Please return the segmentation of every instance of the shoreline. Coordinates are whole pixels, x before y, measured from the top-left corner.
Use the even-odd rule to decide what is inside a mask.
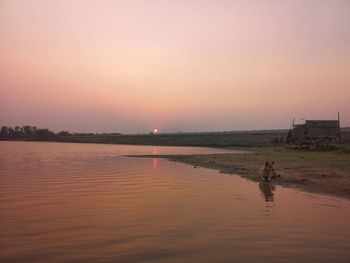
[[[213,169],[226,174],[234,174],[255,182],[260,182],[258,175],[258,171],[267,160],[276,162],[276,170],[282,177],[275,179],[269,184],[295,188],[307,192],[323,194],[350,199],[350,145],[345,143],[342,147],[334,151],[303,151],[287,149],[281,146],[262,146],[220,147],[180,145],[174,147],[203,147],[242,151],[241,153],[203,154],[181,155],[125,155],[129,157],[158,158],[162,158],[204,168]],[[28,141],[32,142],[74,143],[92,144],[118,145],[113,143],[66,141]],[[169,145],[152,145],[155,146],[171,146]],[[139,146],[152,146],[142,144]]]
[[[350,199],[350,154],[346,153],[332,152],[308,152],[292,151],[280,148],[256,149],[256,148],[247,153],[202,154],[186,155],[128,155],[128,157],[153,158],[163,158],[172,161],[179,162],[193,166],[195,168],[200,167],[217,170],[221,173],[238,175],[243,178],[256,182],[260,182],[258,172],[266,160],[274,160],[276,163],[276,171],[282,176],[273,180],[270,184],[294,188],[307,192],[321,194]]]

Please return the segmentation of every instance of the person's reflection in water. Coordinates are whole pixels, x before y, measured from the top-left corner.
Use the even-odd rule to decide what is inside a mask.
[[[263,194],[266,202],[270,202],[274,201],[274,196],[275,186],[267,182],[260,182],[259,184],[259,188]]]

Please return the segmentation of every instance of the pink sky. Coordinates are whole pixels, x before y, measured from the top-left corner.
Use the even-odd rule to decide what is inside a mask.
[[[350,1],[343,0],[239,1],[212,0],[154,1],[147,0],[133,1],[65,1],[0,0],[0,125],[34,125],[55,130],[132,133],[137,132],[147,132],[157,128],[162,132],[231,130],[288,128],[292,119],[334,119],[340,110],[342,126],[350,126]]]

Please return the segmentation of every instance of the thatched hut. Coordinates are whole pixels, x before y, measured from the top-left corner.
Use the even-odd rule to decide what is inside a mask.
[[[341,142],[340,131],[340,124],[339,120],[305,120],[305,123],[301,124],[293,124],[293,128],[289,131],[288,136],[286,141],[290,146],[303,147],[309,148],[323,146],[331,146]]]

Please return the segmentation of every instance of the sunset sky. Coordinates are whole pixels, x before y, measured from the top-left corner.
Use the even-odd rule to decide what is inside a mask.
[[[33,125],[50,128],[55,131],[63,130],[91,132],[121,132],[125,133],[148,132],[156,128],[161,132],[237,130],[289,128],[292,119],[335,119],[340,111],[342,126],[350,126],[350,0],[237,1],[231,0],[181,0],[97,1],[0,0],[0,125]]]

